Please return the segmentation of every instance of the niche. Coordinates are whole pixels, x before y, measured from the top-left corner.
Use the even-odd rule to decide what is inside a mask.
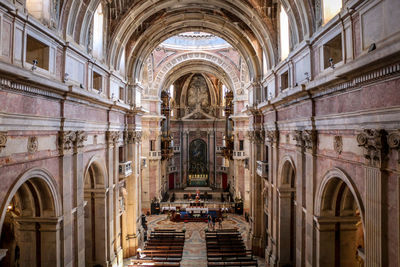
[[[342,49],[342,38],[341,34],[340,34],[335,37],[323,45],[324,63],[324,69],[326,69],[342,61],[343,60]]]
[[[289,86],[289,72],[287,71],[285,72],[280,76],[281,80],[281,90],[284,90],[288,88]]]
[[[30,63],[31,65],[35,61],[37,62],[36,67],[38,67],[42,69],[49,70],[49,46],[28,35],[27,34],[26,55],[26,62]]]
[[[102,76],[98,73],[94,71],[93,72],[93,79],[92,84],[93,84],[92,88],[99,91],[102,91]]]

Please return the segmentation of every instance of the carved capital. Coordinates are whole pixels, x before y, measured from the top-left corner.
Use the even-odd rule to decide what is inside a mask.
[[[7,134],[9,133],[5,132],[0,132],[0,151],[1,153],[2,149],[6,147],[7,139],[8,139]]]
[[[142,141],[142,132],[140,131],[136,131],[135,134],[135,140],[138,144],[139,143]]]
[[[120,137],[120,132],[118,131],[107,131],[106,133],[106,137],[109,144],[116,143],[119,141]]]
[[[62,152],[65,152],[72,149],[75,141],[76,135],[76,133],[72,131],[63,131],[59,132],[59,147]]]
[[[387,138],[387,142],[390,149],[392,149],[397,150],[399,154],[398,157],[398,162],[400,165],[400,130],[395,130],[397,131],[390,132]]]
[[[87,133],[84,131],[77,131],[76,133],[76,137],[75,142],[76,148],[81,148],[85,145],[83,144],[86,140],[87,142],[87,137],[88,137]]]
[[[306,130],[302,132],[302,138],[304,145],[305,148],[308,149],[316,149],[317,145],[317,131],[315,130]]]
[[[380,167],[382,162],[383,157],[387,150],[386,136],[386,132],[384,130],[366,129],[361,133],[357,135],[357,139],[358,145],[364,148],[364,156],[368,164],[375,167]]]
[[[33,136],[28,138],[27,149],[29,153],[35,153],[38,149],[38,138],[35,136]]]
[[[300,130],[295,130],[292,134],[293,136],[293,140],[296,141],[296,146],[300,147],[304,147],[304,142],[302,136],[302,131]]]
[[[269,131],[264,132],[266,133],[266,138],[266,142],[277,142],[278,140],[279,132],[276,130],[271,130]]]

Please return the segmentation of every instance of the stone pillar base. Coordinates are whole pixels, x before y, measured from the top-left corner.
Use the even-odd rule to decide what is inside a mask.
[[[252,240],[252,250],[253,254],[260,257],[264,257],[265,255],[265,249],[263,245],[262,244],[262,239],[258,237],[253,237]]]

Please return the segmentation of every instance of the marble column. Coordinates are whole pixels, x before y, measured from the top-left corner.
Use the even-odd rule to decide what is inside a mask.
[[[63,201],[63,229],[62,233],[63,249],[63,266],[72,266],[74,262],[73,243],[73,233],[74,221],[71,212],[73,208],[73,165],[73,149],[75,145],[76,137],[76,132],[70,131],[59,131],[59,140],[58,144],[60,156],[59,158],[60,164],[60,168],[62,171],[60,181],[62,181],[61,190],[61,194]],[[79,253],[83,253],[80,250]],[[84,254],[84,247],[83,252]]]
[[[304,257],[305,253],[304,238],[305,235],[304,230],[305,230],[304,226],[305,216],[304,212],[305,198],[305,193],[303,189],[304,179],[304,163],[305,159],[304,152],[305,147],[303,137],[303,132],[299,130],[293,131],[293,138],[296,142],[296,154],[295,158],[296,174],[296,185],[295,183],[296,191],[296,227],[296,244],[295,248],[296,254],[296,266],[304,266]]]
[[[137,197],[138,193],[137,191],[138,183],[138,174],[137,172],[138,168],[138,164],[140,165],[140,159],[138,163],[137,158],[138,148],[136,140],[136,132],[131,130],[126,132],[125,133],[125,148],[127,151],[127,160],[132,162],[132,174],[126,178],[126,188],[127,192],[126,207],[126,215],[129,220],[126,220],[126,236],[123,236],[124,257],[130,257],[136,255],[136,251],[138,243],[137,236],[137,221],[138,211],[137,207],[139,198]]]
[[[365,187],[366,191],[365,202],[365,250],[366,256],[365,267],[381,266],[386,266],[386,260],[383,254],[386,248],[386,242],[383,242],[383,236],[385,233],[383,222],[384,218],[383,217],[383,187],[386,182],[386,177],[384,173],[385,165],[386,163],[384,157],[387,151],[387,147],[386,132],[383,130],[364,130],[363,132],[357,135],[357,142],[364,150],[365,165],[364,169],[365,175]]]
[[[73,158],[74,169],[73,167],[74,185],[75,196],[74,199],[74,203],[76,207],[76,211],[73,215],[74,227],[74,234],[75,244],[73,244],[75,253],[74,257],[75,259],[75,264],[78,266],[85,266],[85,245],[84,222],[84,186],[85,180],[84,174],[83,151],[84,143],[87,139],[87,135],[84,131],[79,131],[75,133],[76,135],[75,145],[74,149]]]

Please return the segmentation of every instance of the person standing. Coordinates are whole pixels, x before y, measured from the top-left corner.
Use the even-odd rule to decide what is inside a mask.
[[[214,232],[215,230],[216,217],[214,216],[212,216],[212,228]]]
[[[208,228],[211,229],[212,229],[212,224],[211,223],[212,219],[210,214],[209,213],[207,217],[208,223]]]

